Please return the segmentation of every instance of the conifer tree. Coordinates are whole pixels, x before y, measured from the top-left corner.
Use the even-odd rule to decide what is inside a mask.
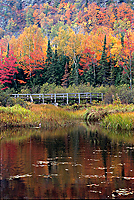
[[[63,54],[59,57],[59,62],[58,75],[59,78],[57,83],[59,84],[57,85],[61,85],[63,81],[62,78],[63,80],[63,75],[65,74],[65,70],[66,62],[68,66],[69,64],[69,58]]]
[[[57,85],[58,85],[59,76],[59,72],[58,71],[60,67],[58,56],[57,51],[57,45],[55,45],[55,51],[56,52],[52,53],[52,57],[51,62],[48,68],[47,69],[47,74],[48,78],[47,82],[51,84],[54,83]]]
[[[50,70],[49,72],[52,62],[52,53],[53,55],[50,43],[50,40],[48,40],[47,51],[46,59],[45,64],[43,71],[43,74],[41,80],[42,78],[42,84],[43,84],[48,81],[50,73]]]
[[[6,57],[8,58],[9,56],[9,44],[8,42],[7,53]]]
[[[68,81],[69,75],[68,70],[68,66],[67,61],[65,67],[65,72],[62,79],[60,80],[62,80],[62,84],[61,85],[66,88],[68,87]]]
[[[99,84],[103,84],[104,85],[109,84],[109,79],[110,73],[109,62],[107,60],[106,45],[106,36],[105,34],[103,49],[101,58],[99,62],[97,77],[97,80]]]
[[[86,0],[85,7],[89,6],[88,5],[88,0]]]
[[[47,54],[46,58],[47,56],[46,61],[46,67],[50,67],[50,66],[52,62],[52,51],[50,43],[50,40],[48,40]]]
[[[72,64],[69,78],[69,84],[72,84],[70,85],[75,84],[77,86],[78,85],[80,80],[80,76],[78,70],[80,68],[79,61],[80,61],[79,58],[76,58],[76,62]]]

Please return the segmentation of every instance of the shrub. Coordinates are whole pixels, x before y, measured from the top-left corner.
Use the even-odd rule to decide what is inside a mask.
[[[123,103],[128,104],[126,103],[131,104],[129,103],[134,103],[134,87],[132,90],[126,85],[122,85],[122,87],[118,87],[118,94],[121,101]]]
[[[7,101],[9,97],[10,96],[5,93],[0,91],[0,106],[6,106]]]

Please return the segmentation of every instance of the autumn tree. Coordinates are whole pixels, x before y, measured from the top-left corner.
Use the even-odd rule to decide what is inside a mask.
[[[79,61],[82,53],[86,46],[86,35],[83,35],[82,32],[80,32],[76,34],[75,33],[73,30],[69,30],[68,40],[66,44],[68,44],[65,47],[65,53],[70,59],[70,63],[72,66],[72,71],[71,71],[74,77],[73,78],[75,82],[76,85],[78,85],[78,81],[79,73],[78,71],[79,67]]]
[[[44,39],[41,29],[36,25],[34,25],[24,29],[24,31],[17,39],[14,37],[11,38],[10,45],[13,50],[15,55],[16,55],[17,61],[19,65],[19,68],[23,70],[27,77],[27,81],[30,80],[32,85],[32,78],[39,70],[41,75],[42,73],[41,69],[42,71],[44,68],[44,66],[46,58],[47,40],[46,36]]]
[[[8,45],[7,56],[5,57],[1,60],[0,69],[0,84],[4,85],[3,86],[2,90],[4,90],[14,85],[16,90],[17,88],[16,79],[15,74],[18,73],[17,68],[17,60],[14,55],[12,51],[8,49],[10,48],[9,47]]]
[[[126,74],[128,79],[129,79],[130,88],[132,89],[132,85],[133,75],[134,69],[132,64],[134,61],[134,33],[133,31],[129,31],[125,36],[124,41],[124,45],[122,47],[122,51],[120,64],[123,68],[123,72],[124,76]]]
[[[96,68],[97,60],[95,58],[95,52],[93,52],[89,49],[91,48],[86,48],[82,53],[82,55],[80,59],[80,63],[81,69],[79,69],[79,73],[81,77],[82,75],[82,77],[83,82],[87,82],[85,83],[89,82],[91,85],[95,85],[96,83]]]

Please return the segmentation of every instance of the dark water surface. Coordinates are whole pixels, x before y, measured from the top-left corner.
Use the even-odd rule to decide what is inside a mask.
[[[19,199],[17,198],[32,199],[77,199],[123,199],[134,198],[134,145],[123,141],[116,142],[106,135],[100,133],[97,129],[91,130],[84,125],[80,124],[79,126],[55,130],[56,131],[46,131],[39,129],[32,129],[28,130],[24,129],[18,130],[8,130],[5,134],[9,136],[4,138],[4,134],[2,131],[2,137],[0,147],[1,152],[0,165],[1,169],[0,176],[0,184],[1,199]]]

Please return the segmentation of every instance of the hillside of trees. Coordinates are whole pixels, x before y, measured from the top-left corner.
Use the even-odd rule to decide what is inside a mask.
[[[89,84],[93,86],[108,85],[116,85],[127,84],[131,89],[133,84],[134,66],[134,18],[133,1],[90,1],[86,0],[66,1],[65,0],[59,1],[55,0],[51,1],[29,1],[5,0],[0,2],[1,10],[0,21],[0,79],[1,89],[13,88],[16,92],[20,92],[21,88],[26,87],[31,88],[39,85],[41,86],[45,83],[60,85],[66,88],[70,85]]]

